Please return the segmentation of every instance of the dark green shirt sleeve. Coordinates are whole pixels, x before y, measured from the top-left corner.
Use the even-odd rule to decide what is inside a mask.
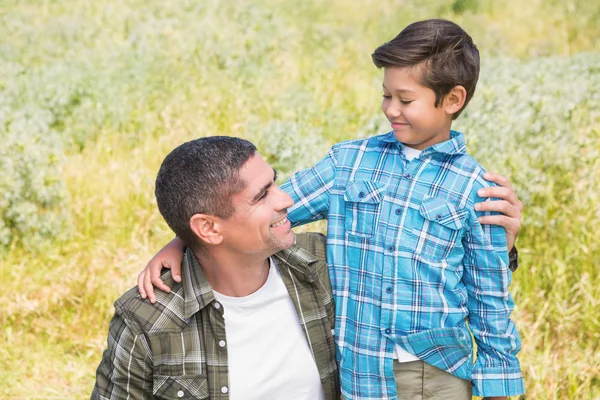
[[[92,400],[101,400],[108,399],[113,400],[128,399],[132,400],[153,398],[152,362],[144,335],[136,332],[131,329],[120,315],[115,314],[110,324],[108,336],[108,344],[96,373],[96,382],[91,396]]]

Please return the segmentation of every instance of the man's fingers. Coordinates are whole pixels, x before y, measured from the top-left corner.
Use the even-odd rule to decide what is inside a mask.
[[[494,201],[490,201],[478,203],[475,204],[475,209],[478,211],[489,211],[500,212],[510,217],[515,218],[520,218],[520,209],[509,202],[504,200],[498,200]]]
[[[513,189],[499,186],[497,187],[490,187],[479,189],[476,193],[481,197],[491,197],[503,199],[510,201],[511,196],[517,197],[515,196]]]
[[[496,225],[503,226],[506,230],[513,231],[517,230],[520,224],[518,219],[513,218],[503,215],[494,215],[490,216],[483,216],[478,218],[478,221],[482,224]]]
[[[491,181],[499,185],[500,186],[512,189],[512,186],[510,182],[507,178],[502,175],[492,172],[487,172],[483,174],[484,179]]]

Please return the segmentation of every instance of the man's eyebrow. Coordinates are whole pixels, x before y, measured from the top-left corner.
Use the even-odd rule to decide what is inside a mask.
[[[252,201],[253,203],[258,201],[262,196],[275,182],[277,178],[277,171],[273,168],[274,177],[272,181],[262,187],[260,191],[253,197]]]

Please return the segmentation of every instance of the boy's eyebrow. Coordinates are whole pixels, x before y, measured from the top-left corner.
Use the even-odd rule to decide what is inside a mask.
[[[277,171],[273,168],[272,167],[273,171],[274,177],[272,181],[263,186],[257,194],[252,198],[252,202],[254,203],[258,201],[262,196],[275,182],[277,178]]]
[[[395,92],[406,93],[414,93],[414,91],[409,89],[396,89]],[[383,89],[389,90],[385,85],[383,82],[382,85]]]

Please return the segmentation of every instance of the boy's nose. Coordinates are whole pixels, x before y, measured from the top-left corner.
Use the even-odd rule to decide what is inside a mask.
[[[396,118],[400,116],[401,114],[400,108],[398,105],[394,104],[394,101],[391,101],[384,110],[385,115],[389,118],[388,119],[392,118]]]

